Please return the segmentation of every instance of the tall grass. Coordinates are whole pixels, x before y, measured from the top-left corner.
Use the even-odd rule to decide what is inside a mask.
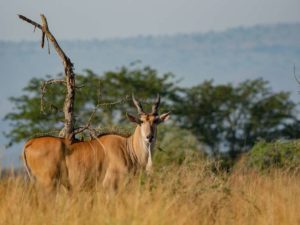
[[[287,224],[300,224],[300,180],[298,175],[286,173],[282,171],[274,171],[268,174],[261,174],[257,172],[240,170],[234,171],[230,174],[225,174],[221,172],[212,172],[212,162],[198,159],[187,159],[180,165],[170,165],[157,168],[151,178],[141,175],[134,178],[117,193],[109,197],[101,188],[97,191],[88,191],[70,194],[62,190],[58,190],[57,194],[46,196],[40,193],[22,177],[9,177],[0,181],[0,224],[10,225],[47,224],[81,225],[98,224],[116,225],[129,224],[144,225],[142,224],[164,225],[185,224],[189,225],[198,224],[251,224],[255,225],[266,224],[282,225]]]

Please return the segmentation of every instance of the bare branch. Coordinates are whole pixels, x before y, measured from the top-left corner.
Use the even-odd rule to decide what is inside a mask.
[[[86,86],[84,85],[79,85],[74,87],[77,89],[80,89]]]
[[[296,67],[294,63],[293,70],[293,74],[295,79],[298,84],[300,84],[300,81],[296,74]]]
[[[50,56],[50,45],[48,37],[46,37],[47,41],[48,53]]]
[[[42,33],[42,39],[41,44],[41,48],[44,48],[45,37],[45,33],[43,31]]]
[[[62,138],[66,137],[65,136],[65,128],[66,127],[62,128],[59,132],[58,136]]]
[[[51,85],[52,84],[58,83],[66,85],[66,81],[65,80],[55,79],[50,79],[50,80],[43,82],[43,86]]]
[[[64,106],[65,124],[64,123],[66,138],[68,143],[72,143],[75,139],[74,128],[74,110],[75,88],[75,75],[73,71],[73,64],[63,51],[50,31],[48,25],[46,17],[42,13],[41,15],[42,25],[39,24],[21,15],[18,15],[20,19],[21,19],[29,23],[38,28],[42,31],[42,35],[41,46],[43,49],[44,45],[45,37],[50,41],[54,47],[64,66],[65,78],[66,78],[67,94],[65,100]],[[50,48],[48,45],[48,53],[50,52]]]
[[[74,130],[74,135],[76,135],[80,133],[81,133],[86,130],[91,129],[90,125],[90,121],[89,120],[88,124],[84,125],[86,126],[80,127]]]
[[[19,18],[31,24],[36,28],[36,27],[42,30],[42,26],[39,24],[29,19],[22,15],[18,15]]]
[[[95,107],[93,111],[90,116],[86,125],[78,128],[74,130],[74,134],[76,135],[83,132],[87,130],[91,132],[92,129],[95,134],[96,132],[94,128],[91,128],[91,123],[98,109],[99,108],[103,106],[110,106],[122,103],[126,101],[128,101],[129,97],[130,96],[126,96],[120,100],[114,102],[108,103],[98,103]]]
[[[129,100],[130,96],[129,98],[129,95],[126,96],[120,100],[114,101],[116,102],[112,102],[98,103],[96,106],[96,108],[99,108],[103,106],[105,107],[119,104],[123,103]]]
[[[77,128],[78,129],[75,129],[73,133],[75,134],[73,135],[76,135],[80,133],[81,133],[89,128],[87,125],[86,126]]]
[[[76,135],[88,129],[91,129],[91,122],[97,110],[97,108],[95,108],[92,113],[87,123],[84,127],[80,127],[76,129],[75,128],[74,135]]]
[[[91,138],[97,138],[97,133],[96,129],[92,128],[88,128],[87,131],[88,129]]]

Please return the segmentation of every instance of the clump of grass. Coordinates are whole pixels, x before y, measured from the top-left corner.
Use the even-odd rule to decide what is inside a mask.
[[[4,178],[0,182],[0,224],[12,225],[43,224],[87,225],[92,224],[119,225],[128,224],[147,225],[156,224],[166,225],[221,224],[275,224],[300,224],[299,210],[300,206],[300,181],[299,176],[277,170],[264,175],[254,171],[241,172],[237,171],[230,174],[221,173],[215,173],[211,170],[213,162],[198,158],[187,158],[180,164],[171,164],[157,167],[153,175],[146,177],[142,174],[135,177],[127,184],[121,187],[119,191],[113,196],[108,197],[107,193],[102,190],[81,192],[70,194],[62,190],[58,190],[57,194],[45,196],[20,176]]]

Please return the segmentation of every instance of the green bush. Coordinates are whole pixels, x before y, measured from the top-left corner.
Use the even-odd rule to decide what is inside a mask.
[[[249,153],[247,162],[248,166],[262,170],[268,170],[272,168],[280,168],[292,170],[300,168],[300,141],[288,141],[278,140],[278,141],[270,143],[263,141],[258,142],[252,149]]]
[[[196,137],[189,131],[178,127],[173,124],[170,124],[159,127],[158,132],[158,138],[156,146],[156,151],[154,156],[155,166],[163,166],[171,164],[176,164],[180,165],[185,162],[192,160],[203,159],[205,158],[204,153],[201,149],[200,143],[198,142]]]

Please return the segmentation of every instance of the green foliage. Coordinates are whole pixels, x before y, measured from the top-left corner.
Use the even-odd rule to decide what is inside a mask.
[[[157,71],[149,67],[147,67],[140,69],[122,67],[119,71],[110,71],[101,76],[94,74],[91,70],[86,70],[85,76],[77,75],[78,83],[84,85],[84,88],[78,90],[77,95],[79,99],[76,99],[76,105],[78,101],[84,102],[91,107],[99,105],[99,112],[95,118],[95,120],[102,125],[110,125],[118,123],[123,123],[125,118],[124,116],[125,112],[136,113],[136,109],[132,105],[131,95],[133,92],[145,107],[145,111],[149,110],[153,100],[159,92],[163,100],[160,110],[162,111],[170,108],[173,100],[178,100],[177,93],[180,89],[175,84],[172,80],[174,76],[169,73],[161,75],[158,75]],[[108,103],[114,103],[119,102],[122,100],[121,104],[105,104]],[[87,118],[87,115],[82,115],[83,118]],[[86,112],[81,109],[82,113],[86,113]]]
[[[122,67],[120,70],[107,72],[100,76],[87,69],[83,74],[76,75],[75,115],[75,126],[81,126],[86,124],[96,106],[98,110],[93,117],[92,124],[101,128],[111,126],[114,124],[123,124],[126,112],[136,113],[136,109],[132,107],[131,94],[134,93],[139,100],[145,105],[145,110],[148,110],[153,100],[159,92],[163,100],[161,110],[169,109],[174,99],[176,100],[179,89],[172,81],[174,75],[168,74],[158,75],[156,70],[149,67],[139,68],[129,68]],[[46,80],[42,79],[32,78],[24,89],[25,94],[19,97],[11,97],[10,100],[15,107],[13,112],[9,113],[5,116],[5,120],[10,120],[12,129],[6,135],[11,143],[16,143],[29,138],[34,135],[38,136],[46,134],[57,135],[59,131],[63,126],[64,116],[62,112],[66,89],[62,84],[55,84],[49,85],[44,96],[44,110],[41,110],[41,84]],[[61,73],[57,78],[62,79]],[[47,77],[48,80],[53,77]]]
[[[180,128],[173,124],[166,124],[168,125],[161,126],[158,131],[158,138],[156,146],[156,151],[154,157],[155,165],[158,166],[163,165],[176,164],[181,165],[183,162],[195,157],[200,157],[204,158],[203,151],[202,152],[200,144],[194,135],[190,131]]]
[[[300,141],[281,141],[279,140],[274,142],[268,143],[265,141],[261,141],[256,144],[249,153],[247,161],[248,166],[253,167],[260,170],[268,170],[274,168],[282,168],[292,170],[296,169],[300,169]]]
[[[27,139],[33,135],[33,134],[40,135],[45,132],[54,131],[60,130],[63,126],[63,121],[64,119],[62,111],[65,93],[65,88],[61,85],[50,85],[48,89],[47,93],[44,97],[44,110],[41,109],[41,93],[40,88],[45,79],[40,79],[34,78],[29,81],[29,83],[23,90],[26,94],[19,97],[11,97],[9,100],[14,104],[14,108],[13,112],[7,114],[4,119],[9,120],[12,128],[9,132],[4,135],[10,140],[10,144],[17,142],[19,142],[24,139]],[[62,74],[57,77],[61,78]]]
[[[179,122],[182,127],[192,131],[199,141],[207,144],[215,156],[219,154],[221,150],[229,150],[230,158],[235,158],[240,152],[248,150],[255,143],[258,138],[263,138],[267,140],[273,140],[277,138],[294,138],[299,137],[300,124],[296,116],[296,104],[291,101],[289,93],[283,92],[273,93],[268,85],[268,82],[261,79],[255,80],[248,80],[235,86],[231,84],[214,85],[212,81],[208,81],[185,90],[185,94],[181,105],[177,105],[176,112]]]

